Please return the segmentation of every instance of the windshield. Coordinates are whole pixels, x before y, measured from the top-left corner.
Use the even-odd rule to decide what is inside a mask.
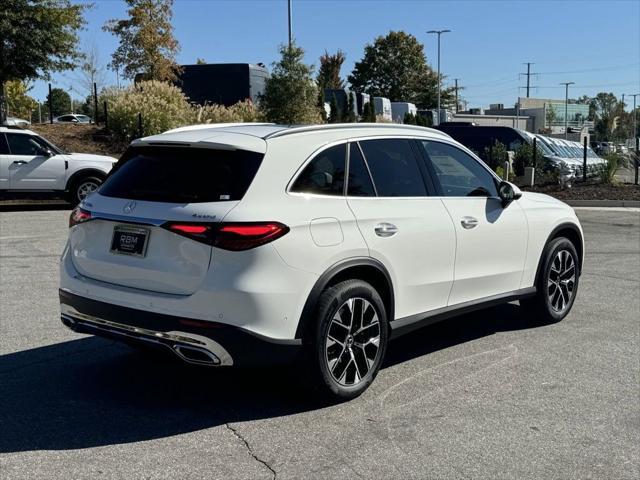
[[[60,148],[56,146],[42,137],[41,136],[37,136],[38,141],[45,145],[52,151],[56,154],[66,154],[67,152]]]

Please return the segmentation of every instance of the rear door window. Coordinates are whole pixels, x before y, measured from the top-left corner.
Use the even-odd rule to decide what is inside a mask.
[[[292,192],[323,195],[344,196],[346,144],[341,144],[326,149],[322,151],[314,158],[310,161],[295,181],[291,189]]]
[[[242,199],[256,174],[263,158],[263,154],[240,150],[223,150],[173,147],[133,147],[128,150],[114,168],[100,190],[101,194],[109,197],[175,203],[232,201]]]
[[[385,197],[414,197],[427,196],[427,189],[417,159],[412,150],[410,140],[404,139],[379,139],[361,141],[360,144],[373,179],[378,196]]]

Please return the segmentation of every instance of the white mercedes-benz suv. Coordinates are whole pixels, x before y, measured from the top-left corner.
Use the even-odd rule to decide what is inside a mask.
[[[500,180],[474,154],[442,132],[420,127],[384,124],[358,124],[291,127],[267,124],[230,124],[182,128],[133,142],[99,190],[91,194],[71,213],[69,239],[60,261],[60,295],[62,323],[74,330],[170,350],[188,363],[215,366],[261,365],[292,361],[304,366],[305,377],[324,392],[342,399],[357,396],[371,384],[383,361],[389,339],[459,313],[516,300],[543,321],[557,321],[566,316],[575,301],[584,253],[583,232],[572,208],[546,195],[520,192],[516,186]]]

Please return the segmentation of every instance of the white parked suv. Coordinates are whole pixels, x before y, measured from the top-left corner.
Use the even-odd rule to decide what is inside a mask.
[[[34,132],[16,127],[0,127],[0,192],[55,192],[64,194],[69,202],[77,204],[87,195],[100,186],[117,160],[113,157],[81,153],[66,153]]]
[[[389,339],[453,315],[518,299],[542,321],[557,321],[566,316],[575,300],[584,252],[582,231],[573,209],[546,195],[520,192],[514,185],[501,181],[473,153],[440,131],[403,125],[359,124],[292,127],[264,124],[186,127],[133,142],[102,187],[71,212],[69,238],[60,265],[60,299],[63,324],[74,330],[168,349],[187,362],[211,366],[260,365],[294,360],[305,366],[306,377],[328,394],[350,399],[366,389],[379,371]]]

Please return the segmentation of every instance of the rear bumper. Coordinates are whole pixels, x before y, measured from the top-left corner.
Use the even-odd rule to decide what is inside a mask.
[[[129,342],[151,345],[170,350],[183,360],[189,363],[211,366],[262,366],[292,363],[300,353],[302,343],[298,340],[277,340],[264,337],[240,328],[224,324],[162,314],[115,305],[79,296],[60,289],[61,319],[63,324],[74,331]]]

